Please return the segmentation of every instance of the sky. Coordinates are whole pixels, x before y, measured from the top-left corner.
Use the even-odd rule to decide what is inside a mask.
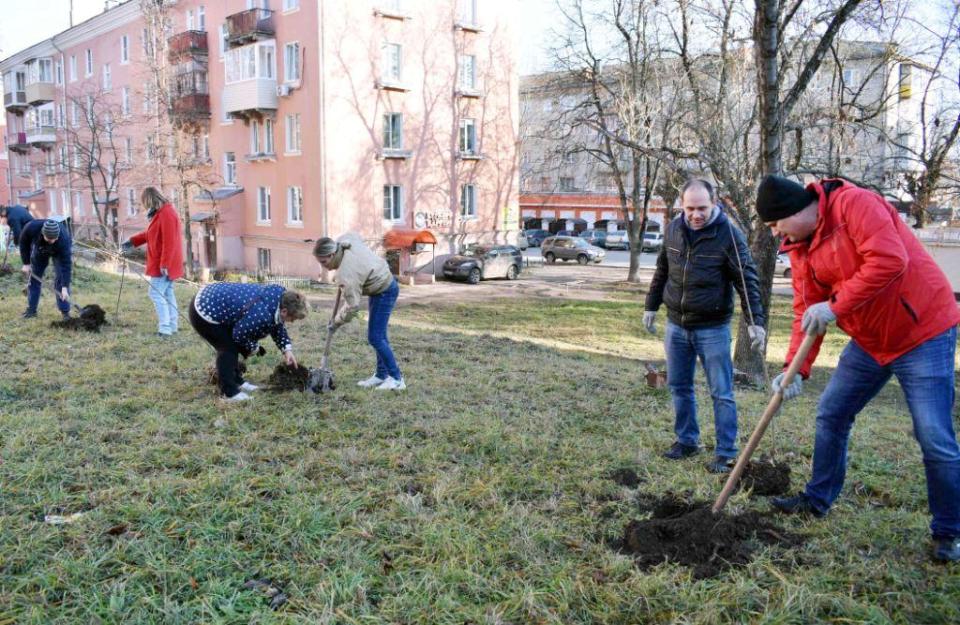
[[[29,46],[68,28],[70,0],[0,0],[4,8],[0,22],[0,59],[5,58]],[[544,69],[545,57],[541,52],[551,25],[549,17],[554,16],[554,0],[521,0],[521,22],[524,26],[519,39],[521,58],[521,73],[529,73]],[[103,11],[105,0],[73,0],[75,25]]]

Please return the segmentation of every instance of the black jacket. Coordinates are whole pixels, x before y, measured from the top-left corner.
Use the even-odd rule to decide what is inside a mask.
[[[656,311],[662,303],[666,304],[670,321],[679,326],[690,329],[720,325],[728,322],[733,315],[733,289],[740,293],[743,315],[749,320],[747,301],[753,317],[753,325],[765,325],[757,271],[744,236],[721,212],[713,222],[697,233],[696,238],[681,215],[668,224],[645,305],[646,311]]]
[[[21,233],[20,242],[21,261],[25,265],[29,264],[33,266],[35,261],[41,257],[46,257],[48,262],[50,258],[54,259],[58,278],[61,286],[69,287],[71,283],[72,261],[72,240],[67,226],[64,222],[60,222],[60,235],[56,241],[49,243],[43,238],[42,231],[45,219],[34,219],[25,226]],[[39,273],[35,267],[34,273]]]
[[[33,218],[26,207],[19,205],[8,206],[7,213],[7,223],[11,230],[13,237],[13,241],[15,245],[19,246],[19,240],[22,230]]]

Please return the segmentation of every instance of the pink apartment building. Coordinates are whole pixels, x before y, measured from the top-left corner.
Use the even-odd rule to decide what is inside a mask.
[[[414,241],[435,239],[438,256],[471,242],[511,242],[518,232],[518,81],[513,0],[165,0],[131,0],[0,62],[3,77],[12,195],[37,215],[70,214],[81,237],[100,233],[95,207],[122,239],[145,226],[146,218],[137,203],[145,185],[161,186],[191,225],[191,249],[196,267],[261,270],[276,274],[316,275],[309,239],[357,231],[374,247],[390,254],[400,273],[428,265],[432,254]]]

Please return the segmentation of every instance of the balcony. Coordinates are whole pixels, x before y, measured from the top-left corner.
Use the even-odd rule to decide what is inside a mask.
[[[207,33],[204,31],[188,30],[173,36],[168,39],[168,59],[170,63],[176,64],[189,59],[199,57],[208,57]]]
[[[46,149],[56,143],[56,128],[52,125],[43,125],[30,128],[26,132],[27,143],[33,146]]]
[[[276,79],[266,78],[254,78],[237,83],[227,84],[223,87],[223,99],[225,110],[231,117],[244,120],[259,119],[274,114],[278,107],[277,84]]]
[[[175,124],[182,126],[201,122],[210,118],[211,112],[209,95],[198,91],[191,93],[181,93],[172,95],[170,112]]]
[[[7,141],[7,146],[9,150],[21,154],[27,154],[30,150],[30,146],[27,141],[27,136],[26,132],[12,132],[8,134]]]
[[[275,37],[275,28],[273,18],[273,11],[259,8],[254,8],[227,16],[226,20],[227,30],[227,41],[230,46],[238,46],[264,39],[269,39]]]
[[[38,105],[54,101],[56,94],[56,88],[53,82],[36,82],[27,84],[25,93],[27,103],[31,105]]]
[[[4,94],[4,104],[6,111],[16,114],[22,114],[28,105],[25,91],[21,90],[7,93]]]

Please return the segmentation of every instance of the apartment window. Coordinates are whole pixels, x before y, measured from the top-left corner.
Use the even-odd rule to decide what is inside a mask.
[[[209,134],[205,133],[202,137],[202,144],[201,142],[202,149],[201,156],[203,159],[208,161],[210,159],[209,138]]]
[[[400,44],[390,43],[386,43],[383,48],[382,71],[383,80],[387,82],[398,82],[401,80],[402,68],[402,48]]]
[[[68,165],[67,145],[59,145],[59,166],[61,170],[66,170]]]
[[[89,94],[85,96],[85,109],[84,114],[85,120],[88,126],[93,126],[95,122],[94,100],[92,95]]]
[[[124,144],[125,160],[128,165],[133,163],[133,139],[130,137],[126,137],[124,140]]]
[[[264,121],[264,146],[266,154],[275,154],[274,144],[275,146],[274,137],[274,120],[269,118]]]
[[[130,109],[130,91],[129,87],[125,86],[121,88],[121,112],[124,117],[129,116],[131,112]]]
[[[122,35],[120,39],[120,60],[121,64],[125,64],[129,62],[129,35]]]
[[[49,195],[49,204],[50,214],[54,215],[58,215],[57,199],[57,195],[55,190],[50,190]]]
[[[575,191],[574,177],[559,177],[559,191]]]
[[[285,133],[286,153],[301,153],[301,138],[300,115],[298,112],[297,114],[290,114],[286,115]]]
[[[35,82],[51,83],[54,81],[53,66],[52,60],[48,58],[40,59],[36,64],[36,69],[37,73]]]
[[[142,29],[141,38],[142,48],[144,57],[148,58],[154,56],[154,51],[152,38],[149,31],[146,27]]]
[[[458,17],[460,22],[467,25],[473,25],[477,24],[477,4],[476,0],[457,0],[458,4]]]
[[[476,218],[477,214],[476,193],[476,185],[472,184],[465,184],[461,186],[460,213],[463,218]]]
[[[299,0],[283,0],[282,7],[284,11],[290,11],[299,8]]]
[[[81,167],[83,156],[78,145],[75,142],[74,146],[73,159],[73,167],[78,170]]]
[[[302,224],[303,218],[303,207],[302,188],[297,186],[288,187],[287,198],[287,205],[288,209],[287,224]]]
[[[202,5],[197,8],[197,19],[196,30],[202,31],[206,32],[205,15],[205,7]]]
[[[222,24],[220,27],[220,48],[221,60],[223,60],[228,46],[228,30],[226,24]]]
[[[300,80],[300,63],[299,42],[285,43],[284,50],[284,82],[295,82]]]
[[[225,51],[225,77],[228,84],[259,78],[271,79],[275,77],[275,52],[273,43],[260,42]]]
[[[64,128],[66,125],[66,121],[65,104],[59,103],[57,106],[57,126],[60,128]]]
[[[69,79],[71,83],[77,80],[77,60],[76,55],[71,55],[69,58],[69,66],[68,64],[69,72]]]
[[[63,66],[61,62],[57,61],[54,66],[54,71],[55,83],[58,85],[63,85],[64,83]]]
[[[42,186],[41,171],[39,167],[34,170],[34,189],[39,190],[43,188]]]
[[[93,54],[91,49],[85,49],[85,76],[89,77],[93,76]]]
[[[476,57],[473,55],[461,55],[460,59],[459,76],[459,85],[461,89],[470,90],[476,89]]]
[[[192,9],[186,11],[186,30],[194,30],[194,13]]]
[[[226,152],[224,155],[224,164],[223,177],[226,185],[235,185],[237,180],[236,175],[236,160],[234,152]]]
[[[271,220],[271,196],[269,187],[260,186],[258,188],[257,201],[257,222],[263,224],[269,224]]]
[[[403,199],[402,190],[402,186],[398,185],[384,185],[383,190],[383,219],[390,221],[398,221],[402,219]]]
[[[912,97],[912,65],[905,63],[901,63],[899,67],[899,99],[908,99]]]
[[[262,272],[269,272],[271,269],[271,250],[266,248],[257,248],[257,256],[258,270]]]
[[[259,121],[255,120],[250,122],[250,154],[260,154],[260,126]]]
[[[136,215],[136,209],[135,190],[132,188],[127,188],[127,212],[128,216],[132,216]]]
[[[110,91],[112,88],[112,78],[110,65],[109,63],[105,63],[102,68],[102,83],[104,91]]]
[[[75,217],[82,217],[83,215],[82,194],[79,192],[74,192],[73,201],[73,209]]]
[[[146,137],[145,152],[145,157],[148,162],[154,162],[156,158],[156,146],[154,138],[152,135]]]
[[[383,138],[383,149],[403,149],[402,124],[402,114],[398,113],[388,113],[384,115]]]
[[[461,154],[468,155],[475,155],[477,152],[476,125],[474,119],[462,119],[460,122],[460,128],[459,149]]]

